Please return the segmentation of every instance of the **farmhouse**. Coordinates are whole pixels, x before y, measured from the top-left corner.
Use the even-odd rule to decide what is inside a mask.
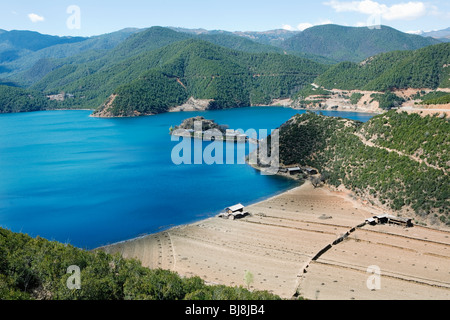
[[[303,174],[311,175],[315,175],[319,172],[316,169],[308,167],[302,167],[297,166],[293,167],[283,167],[279,168],[279,172],[284,173],[286,173],[290,175]]]
[[[287,172],[291,175],[293,175],[297,174],[302,173],[302,171],[300,167],[293,167],[291,168],[287,168]]]
[[[398,225],[406,227],[413,227],[412,219],[393,216],[388,214],[382,214],[384,215],[379,215],[374,217],[373,220],[376,220],[377,225],[378,224],[391,224]]]
[[[225,211],[219,214],[219,217],[226,219],[230,219],[232,220],[242,218],[249,214],[244,209],[246,208],[241,204],[239,202],[239,204],[226,208]]]

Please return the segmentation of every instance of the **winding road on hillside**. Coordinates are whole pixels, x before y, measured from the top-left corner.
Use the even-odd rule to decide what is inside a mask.
[[[412,160],[421,164],[423,164],[422,163],[431,168],[438,170],[443,171],[444,174],[447,175],[447,171],[443,168],[430,164],[425,160],[418,157],[416,157],[412,155],[408,155],[400,151],[381,146],[378,145],[373,142],[368,140],[360,133],[354,133],[360,140],[364,145],[385,150],[389,152],[394,152],[401,156],[407,157]]]

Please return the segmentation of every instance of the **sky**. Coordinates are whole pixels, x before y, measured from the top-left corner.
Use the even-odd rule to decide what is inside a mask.
[[[362,26],[387,25],[404,32],[429,31],[450,28],[450,0],[415,1],[383,0],[343,0],[324,0],[314,1],[294,0],[272,1],[260,0],[135,0],[120,1],[90,0],[24,0],[6,1],[2,0],[0,4],[0,29],[9,30],[31,30],[46,34],[65,36],[91,36],[113,32],[127,27],[144,28],[155,26],[168,26],[190,28],[202,28],[210,30],[243,31],[264,31],[276,29],[303,30],[312,26],[331,23],[348,26]]]

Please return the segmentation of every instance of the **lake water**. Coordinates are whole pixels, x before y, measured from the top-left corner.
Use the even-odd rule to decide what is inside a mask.
[[[62,242],[89,249],[108,244],[163,230],[175,225],[187,224],[213,216],[226,207],[240,202],[247,205],[284,191],[296,185],[293,181],[274,176],[264,176],[247,165],[174,165],[171,158],[172,150],[177,143],[172,141],[168,131],[170,127],[181,123],[184,119],[199,115],[235,129],[275,129],[294,115],[305,111],[286,108],[255,107],[218,111],[171,113],[150,117],[115,119],[90,118],[90,111],[51,111],[0,115],[0,226],[11,230]],[[368,120],[373,116],[368,114],[330,111],[323,111],[325,115],[342,117],[364,121]]]

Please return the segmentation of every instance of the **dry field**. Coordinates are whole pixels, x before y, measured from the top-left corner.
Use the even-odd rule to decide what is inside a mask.
[[[345,192],[332,192],[325,189],[315,189],[308,183],[280,195],[247,207],[251,215],[241,220],[228,220],[213,218],[189,225],[175,228],[164,232],[108,246],[102,249],[111,253],[120,252],[124,257],[137,258],[147,267],[172,270],[183,276],[199,276],[209,283],[236,286],[244,285],[244,274],[247,269],[254,275],[254,281],[249,288],[270,291],[284,298],[292,298],[297,292],[307,299],[450,299],[450,230],[435,230],[418,226],[408,229],[396,226],[373,226],[355,227],[380,212],[352,199]],[[374,275],[367,272],[367,267],[377,265],[381,272],[379,290],[368,289],[367,280]],[[317,259],[313,260],[319,252],[347,232],[350,236],[332,247]]]
[[[383,92],[354,90],[345,90],[333,89],[328,91],[332,94],[324,99],[322,96],[310,96],[304,100],[314,101],[315,100],[321,100],[321,106],[309,106],[310,109],[323,109],[341,111],[372,113],[378,114],[386,112],[379,108],[379,102],[372,100],[374,99],[370,96],[375,93],[381,93]],[[429,115],[450,116],[450,104],[430,105],[424,105],[420,104],[421,100],[411,100],[415,95],[421,92],[431,93],[435,90],[424,88],[417,89],[409,88],[409,89],[394,90],[396,95],[405,99],[406,100],[398,110],[401,111],[405,111],[408,113],[416,113],[425,116]],[[352,104],[349,98],[355,92],[363,95],[357,104]],[[435,91],[450,92],[450,89],[446,88],[440,88]],[[289,105],[293,106],[292,100]]]

